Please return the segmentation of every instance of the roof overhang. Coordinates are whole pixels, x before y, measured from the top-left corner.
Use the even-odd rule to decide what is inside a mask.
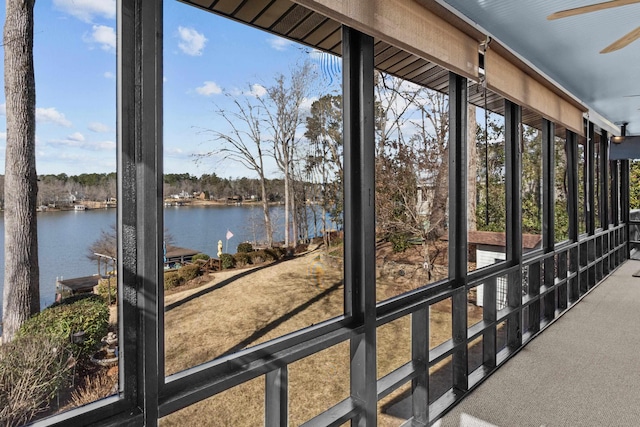
[[[625,29],[629,21],[640,22],[640,5],[627,6],[623,12],[607,11],[601,19],[586,15],[570,18],[563,22],[547,21],[546,16],[557,10],[584,5],[590,1],[567,0],[551,2],[541,0],[504,2],[492,0],[412,0],[404,2],[405,6],[419,5],[429,14],[436,16],[462,32],[480,46],[488,37],[493,38],[489,48],[498,53],[566,102],[585,112],[585,116],[600,128],[619,135],[621,122],[628,123],[627,132],[631,134],[640,133],[640,78],[640,41],[618,52],[600,55],[598,46],[615,39],[620,30],[617,20],[607,21],[608,17],[614,17],[628,13],[635,19],[624,16]],[[341,56],[341,25],[358,26],[348,17],[358,3],[327,0],[226,0],[222,1],[183,0],[183,2],[265,30],[325,52]],[[448,69],[464,74],[465,70],[444,66],[420,51],[412,51],[400,41],[376,36],[375,25],[369,28],[375,40],[375,66],[380,70],[439,91],[448,90]],[[502,113],[502,97],[491,93],[487,103],[489,109]],[[470,102],[480,105],[485,104],[480,91],[470,90]],[[340,5],[341,10],[336,12],[334,5]],[[472,69],[467,76],[474,80]],[[613,21],[617,25],[606,25]]]

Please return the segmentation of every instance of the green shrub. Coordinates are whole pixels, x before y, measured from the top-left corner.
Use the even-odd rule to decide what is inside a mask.
[[[183,280],[185,282],[192,280],[201,275],[200,266],[195,264],[189,264],[191,265],[186,265],[182,267],[177,271],[179,275]]]
[[[239,252],[234,255],[235,264],[241,267],[246,266],[246,265],[251,263],[251,258],[249,254],[250,253],[243,252]]]
[[[253,248],[252,244],[247,242],[243,242],[243,243],[238,244],[237,248],[237,252],[240,253],[246,253],[253,252]]]
[[[58,390],[70,379],[71,375],[69,364],[71,353],[67,347],[69,339],[61,340],[51,337],[22,336],[0,346],[0,425],[5,426],[22,425],[28,423],[37,413],[45,411]]]
[[[172,271],[164,273],[164,289],[169,290],[181,285],[185,282],[177,271]]]
[[[234,267],[235,265],[235,260],[232,254],[224,253],[220,255],[221,268],[224,269],[229,269]]]
[[[72,295],[65,298],[60,301],[56,301],[46,308],[51,308],[63,305],[69,305],[85,299],[95,300],[99,298],[97,295],[92,293],[81,293]]]
[[[107,303],[116,304],[117,300],[117,280],[114,276],[110,279],[100,279],[95,289],[97,294]],[[108,296],[111,295],[111,297]]]
[[[18,337],[27,337],[48,338],[64,342],[70,342],[70,337],[72,333],[84,331],[84,341],[78,344],[70,343],[69,347],[74,355],[88,356],[107,333],[109,321],[109,310],[102,298],[96,295],[92,295],[67,304],[63,302],[59,304],[45,309],[28,319],[21,327],[18,332]]]
[[[397,253],[406,251],[411,245],[409,241],[408,235],[403,233],[394,233],[389,236],[389,240],[392,244],[392,250]]]
[[[210,259],[210,256],[206,254],[202,253],[198,253],[192,257],[192,261],[196,262],[194,261],[202,260],[206,261]]]

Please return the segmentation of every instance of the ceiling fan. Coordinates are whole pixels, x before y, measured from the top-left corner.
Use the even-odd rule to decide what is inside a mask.
[[[553,20],[592,12],[638,3],[640,3],[640,0],[612,0],[603,2],[581,7],[560,11],[552,14],[547,17],[548,20]],[[599,53],[603,54],[615,51],[623,48],[639,38],[640,38],[640,26],[634,30],[628,33],[605,48]]]

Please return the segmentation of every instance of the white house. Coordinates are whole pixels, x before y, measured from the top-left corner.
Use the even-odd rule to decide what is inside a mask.
[[[476,263],[478,269],[497,263],[506,259],[506,233],[502,232],[476,231],[468,231],[468,238],[469,244],[476,244]],[[522,234],[523,254],[541,247],[542,235]],[[507,306],[507,285],[506,278],[502,277],[497,279],[497,309],[499,310]],[[483,285],[477,286],[476,303],[477,306],[483,306]]]

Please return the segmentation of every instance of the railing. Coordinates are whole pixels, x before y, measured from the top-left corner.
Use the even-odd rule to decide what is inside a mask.
[[[377,304],[377,328],[404,317],[410,317],[412,357],[410,361],[377,380],[378,401],[411,383],[411,407],[410,422],[426,425],[434,421],[486,378],[623,262],[626,258],[626,225],[619,225],[582,238],[578,243],[560,243],[552,253],[536,253],[527,257],[521,265],[500,265],[470,273],[468,283],[455,289],[448,280]],[[337,318],[297,334],[246,350],[228,359],[218,360],[198,368],[202,375],[202,387],[198,387],[197,374],[191,369],[188,375],[177,374],[168,378],[166,394],[172,397],[161,402],[160,415],[165,415],[195,402],[217,390],[223,390],[257,377],[265,375],[265,425],[287,425],[288,366],[294,362],[350,339],[363,331],[349,327],[349,318]],[[449,340],[434,347],[429,348],[429,311],[434,305],[447,299],[451,301],[452,334]],[[357,398],[351,397],[340,402],[303,424],[307,426],[339,426],[353,418],[361,409]],[[479,285],[485,286],[481,320],[471,324],[467,316],[470,292]],[[506,285],[507,303],[504,307],[498,299],[499,285]],[[227,371],[212,383],[210,377],[213,369]],[[231,360],[236,365],[230,369],[224,368]]]

